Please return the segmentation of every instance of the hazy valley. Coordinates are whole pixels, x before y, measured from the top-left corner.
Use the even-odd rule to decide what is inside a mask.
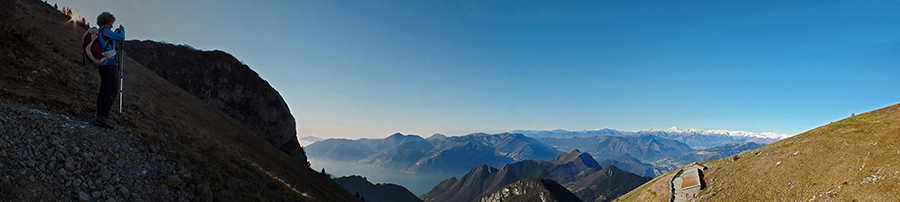
[[[609,132],[615,130],[605,129],[596,131],[529,131],[527,135],[510,133],[492,134],[477,133],[463,136],[446,136],[438,134],[425,138],[415,135],[394,134],[382,139],[324,139],[304,147],[310,159],[312,167],[317,170],[324,168],[326,172],[337,176],[362,175],[374,182],[399,184],[425,199],[440,201],[450,199],[438,197],[441,190],[460,190],[459,185],[453,189],[451,184],[477,170],[501,170],[520,167],[547,167],[549,161],[568,152],[582,152],[591,158],[590,168],[596,170],[609,168],[649,178],[671,171],[691,162],[701,162],[730,156],[763,146],[755,142],[765,138],[753,137],[730,137],[726,135],[705,135],[714,137],[702,138],[716,143],[704,143],[713,147],[696,150],[681,142],[663,137],[659,133]],[[551,178],[551,174],[542,175],[543,172],[552,173],[552,167],[544,170],[516,171],[535,174],[511,178],[504,182],[480,189],[470,190],[473,194],[464,200],[473,200],[482,194],[527,177],[544,177],[556,180],[571,190],[578,190],[577,184],[584,186],[588,185]],[[614,199],[617,195],[601,197],[595,196],[589,199],[602,201]],[[694,139],[703,134],[687,134]],[[322,139],[312,137],[306,139]],[[675,134],[667,137],[679,136]],[[578,173],[583,171],[570,171]]]

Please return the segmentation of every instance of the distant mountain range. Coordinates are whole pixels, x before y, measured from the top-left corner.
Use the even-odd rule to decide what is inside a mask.
[[[595,157],[598,162],[603,162],[605,166],[614,165],[627,171],[639,174],[643,176],[655,176],[659,174],[667,172],[679,166],[682,162],[675,161],[688,153],[695,152],[689,146],[681,142],[657,136],[638,134],[631,134],[620,136],[600,136],[573,138],[541,138],[540,141],[559,150],[572,150],[577,149],[589,153],[600,154]]]
[[[554,130],[516,130],[509,132],[511,133],[522,134],[529,137],[536,138],[579,138],[583,137],[604,136],[619,136],[634,133],[636,133],[631,131],[624,131],[612,129],[584,130],[586,131],[573,131],[558,129]]]
[[[412,173],[433,173],[462,174],[472,167],[482,164],[499,167],[506,164],[526,159],[537,160],[549,160],[562,151],[580,150],[588,153],[601,154],[594,157],[603,167],[612,165],[623,170],[643,176],[653,177],[677,168],[686,163],[703,161],[732,155],[764,145],[735,136],[700,135],[696,134],[690,135],[675,129],[663,131],[645,131],[627,134],[620,131],[606,129],[589,132],[577,132],[560,130],[548,131],[531,131],[531,136],[552,137],[534,139],[526,135],[509,133],[493,134],[476,133],[464,136],[447,136],[436,134],[426,139],[413,135],[394,134],[384,139],[361,139],[357,140],[335,139],[321,140],[304,148],[311,159],[324,159],[351,162],[372,167],[402,171]],[[704,149],[696,149],[671,137],[702,142],[694,145],[705,145]],[[592,134],[597,136],[581,137],[585,134]],[[716,142],[721,144],[703,143],[703,141]]]
[[[688,129],[680,129],[676,127],[671,127],[667,129],[650,129],[635,131],[630,131],[611,129],[607,128],[594,130],[572,131],[560,129],[552,130],[514,130],[507,133],[522,134],[529,137],[537,139],[544,138],[574,138],[600,136],[620,136],[638,133],[658,136],[676,140],[686,143],[695,149],[701,149],[731,143],[739,143],[754,142],[762,144],[767,144],[785,138],[791,137],[791,135],[774,132],[766,132],[758,133],[743,131],[734,131],[718,129],[714,130]],[[317,142],[325,139],[312,136],[298,138],[309,142]],[[435,134],[428,139],[437,138],[446,138],[447,136],[440,134]],[[698,136],[711,136],[703,138]]]
[[[313,136],[307,136],[305,137],[300,137],[298,138],[298,142],[302,145],[309,145],[315,142],[321,141],[325,139]]]
[[[541,138],[540,141],[557,149],[563,151],[578,149],[588,153],[601,154],[604,156],[616,156],[629,155],[639,159],[653,161],[664,159],[673,159],[682,155],[693,151],[691,147],[681,142],[657,136],[638,134],[621,136],[599,136],[575,138]]]
[[[619,169],[614,166],[609,166],[602,169],[590,154],[575,150],[569,153],[562,153],[550,162],[544,161],[525,160],[506,165],[501,170],[483,164],[472,169],[460,179],[453,177],[440,183],[429,192],[419,197],[426,201],[472,201],[484,197],[489,197],[496,191],[517,181],[528,178],[537,177],[550,179],[562,185],[583,201],[609,201],[648,181],[650,178],[642,177]]]
[[[515,130],[510,133],[522,134],[534,138],[578,138],[598,136],[622,136],[632,134],[641,134],[657,136],[679,141],[684,143],[695,149],[703,149],[725,144],[743,144],[751,142],[766,144],[789,137],[790,135],[773,132],[756,133],[744,131],[713,130],[688,129],[684,130],[676,127],[672,127],[667,129],[652,129],[636,131],[624,131],[612,129],[604,129],[580,131],[556,130]]]
[[[603,167],[613,165],[624,170],[644,176],[653,177],[668,172],[688,163],[695,162],[701,162],[725,157],[737,154],[741,152],[758,148],[765,145],[754,142],[740,144],[734,143],[727,143],[713,147],[699,150],[694,150],[682,142],[654,135],[636,133],[622,136],[598,136],[582,138],[541,138],[540,141],[560,150],[567,150],[578,149],[588,153],[603,154],[594,157]]]
[[[384,139],[362,139],[358,140],[330,139],[313,143],[305,148],[311,158],[316,158],[356,162],[360,164],[374,167],[406,171],[412,173],[420,172],[435,173],[465,173],[469,168],[482,164],[486,164],[498,166],[517,161],[527,159],[548,160],[553,158],[559,151],[545,145],[541,142],[523,135],[506,133],[498,134],[489,134],[479,133],[463,136],[448,137],[440,135],[433,136],[428,139],[424,139],[419,136],[396,133]]]

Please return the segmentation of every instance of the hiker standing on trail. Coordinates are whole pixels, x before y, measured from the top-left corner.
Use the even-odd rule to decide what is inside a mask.
[[[119,73],[118,66],[121,58],[117,55],[101,63],[98,69],[101,79],[101,85],[97,99],[97,117],[96,121],[98,125],[108,128],[113,128],[108,120],[110,109],[117,95],[117,88],[119,84],[118,77]],[[108,12],[102,12],[97,18],[97,25],[99,25],[99,40],[104,51],[115,50],[116,43],[120,41],[124,41],[125,37],[125,28],[121,25],[115,31],[111,30],[116,19],[113,15]],[[109,45],[106,43],[112,43]]]

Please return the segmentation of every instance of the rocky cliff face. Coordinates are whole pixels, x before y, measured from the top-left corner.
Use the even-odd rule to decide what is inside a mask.
[[[360,201],[338,184],[274,147],[239,122],[186,92],[130,58],[124,56],[125,72],[123,114],[115,109],[109,118],[115,127],[111,129],[97,127],[89,123],[94,117],[99,77],[95,66],[81,63],[80,38],[86,29],[72,23],[67,16],[45,2],[37,0],[0,1],[0,35],[10,39],[0,43],[0,107],[0,201]]]
[[[181,88],[221,112],[230,116],[250,130],[277,148],[302,162],[306,162],[306,155],[296,139],[296,123],[287,105],[277,91],[273,88],[255,72],[229,54],[221,51],[199,51],[186,46],[168,44],[151,41],[127,41],[125,45],[128,56],[155,72],[161,77]]]
[[[580,202],[581,200],[564,187],[552,180],[543,178],[529,178],[515,182],[477,200],[479,202],[503,202],[507,201],[526,202]]]

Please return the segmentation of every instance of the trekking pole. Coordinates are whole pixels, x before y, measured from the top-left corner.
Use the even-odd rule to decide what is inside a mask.
[[[119,70],[120,75],[120,80],[119,99],[120,97],[119,108],[120,114],[122,114],[123,113],[122,108],[123,103],[123,99],[124,71],[125,53],[124,49],[125,45],[125,41],[123,39],[122,44],[122,51],[121,58],[119,64],[120,69]]]

